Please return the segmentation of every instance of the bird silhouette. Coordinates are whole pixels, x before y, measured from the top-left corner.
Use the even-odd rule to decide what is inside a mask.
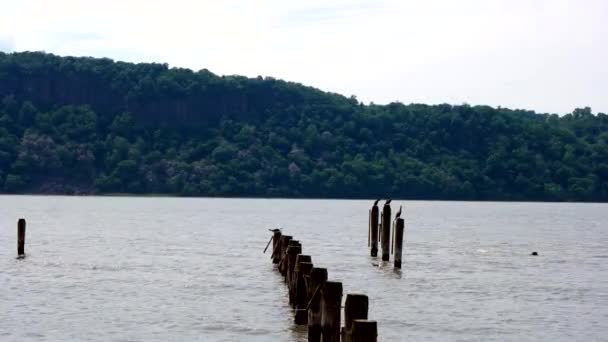
[[[375,199],[374,206],[378,206],[377,205],[380,200],[381,199],[377,199],[376,201]]]
[[[402,207],[401,205],[397,213],[396,212],[396,216],[395,219],[399,219],[401,215],[402,211]]]
[[[387,199],[389,200],[386,200],[385,205],[389,205],[392,200],[391,199]]]

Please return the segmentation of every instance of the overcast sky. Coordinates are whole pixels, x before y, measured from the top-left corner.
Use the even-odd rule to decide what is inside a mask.
[[[217,74],[263,75],[294,81],[350,96],[355,95],[364,102],[385,103],[393,101],[425,103],[483,104],[564,114],[577,107],[590,106],[596,112],[608,112],[608,0],[380,0],[372,1],[350,0],[214,0],[204,1],[52,0],[0,0],[0,51],[42,50],[60,55],[93,56],[136,62],[158,62],[197,70],[206,68]]]

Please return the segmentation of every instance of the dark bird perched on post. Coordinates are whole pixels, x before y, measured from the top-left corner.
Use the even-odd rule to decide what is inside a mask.
[[[402,211],[402,206],[400,206],[399,210],[396,214],[396,215],[395,219],[399,219],[401,215]]]
[[[374,206],[378,206],[377,205],[380,200],[381,199],[377,199],[376,201],[375,199]]]
[[[391,199],[387,199],[384,205],[389,205],[392,200]]]

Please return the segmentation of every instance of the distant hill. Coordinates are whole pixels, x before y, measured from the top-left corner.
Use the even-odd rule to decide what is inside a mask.
[[[194,71],[169,67],[165,64],[132,64],[105,59],[62,57],[36,52],[0,54],[0,191],[7,193],[101,193],[170,194],[204,196],[263,196],[365,198],[385,197],[417,199],[608,201],[608,115],[600,113],[594,116],[589,108],[578,109],[562,117],[525,111],[484,106],[411,104],[365,105],[356,100],[298,84],[269,78],[249,78],[238,76],[218,76],[206,70]]]

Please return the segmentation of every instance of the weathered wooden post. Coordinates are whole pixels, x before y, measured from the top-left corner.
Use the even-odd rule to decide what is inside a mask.
[[[375,321],[360,319],[355,319],[352,323],[352,335],[351,342],[377,342],[377,322]]]
[[[342,331],[343,342],[348,342],[352,341],[352,324],[353,320],[358,319],[368,319],[368,313],[369,301],[367,296],[362,294],[347,294],[344,311],[345,321],[345,325]]]
[[[280,248],[280,242],[282,234],[283,233],[279,230],[274,230],[273,233],[273,251],[271,257],[273,264],[278,264],[279,260],[280,262],[278,255],[277,257],[279,246]]]
[[[298,254],[293,258],[293,262],[290,258],[289,263],[290,272],[288,270],[288,283],[289,302],[295,309],[297,302],[297,298],[296,300],[297,292],[297,281],[299,274],[299,269],[298,265],[300,261],[311,262],[311,257],[307,255]],[[301,246],[300,251],[301,253]]]
[[[292,236],[285,235],[281,235],[276,253],[276,254],[273,255],[273,263],[275,263],[275,259],[277,264],[279,264],[278,267],[279,273],[281,270],[281,266],[280,264],[283,259],[287,246],[288,242],[292,239]]]
[[[400,218],[397,218],[395,226],[394,243],[395,248],[394,251],[394,268],[401,268],[402,264],[403,239],[404,235],[404,219]]]
[[[18,220],[17,239],[17,250],[18,258],[25,258],[25,250],[24,252],[25,245],[26,227],[26,223],[25,219],[21,218]]]
[[[288,253],[289,247],[295,246],[299,246],[299,241],[291,239],[287,242],[287,244],[283,246],[282,247],[282,256],[281,260],[279,264],[279,269],[280,272],[284,277],[286,281],[287,270],[288,264],[288,258],[289,260]]]
[[[284,270],[284,280],[288,285],[291,278],[291,273],[295,266],[295,260],[297,255],[302,253],[302,248],[300,242],[295,240],[291,240],[286,251],[285,260],[283,264]]]
[[[322,318],[321,327],[322,337],[321,342],[340,342],[341,307],[343,291],[342,283],[340,282],[327,281],[321,288],[321,300]]]
[[[389,261],[390,255],[390,242],[391,238],[390,234],[391,228],[391,209],[390,204],[391,200],[390,199],[386,201],[383,207],[382,214],[381,244],[382,252],[382,261]]]
[[[379,230],[378,232],[379,209],[377,204],[379,200],[376,200],[370,212],[370,217],[369,221],[370,227],[371,246],[371,257],[377,257],[378,251],[378,240]]]
[[[328,276],[327,269],[321,268],[313,267],[310,274],[310,278],[307,289],[309,301],[307,306],[308,312],[308,342],[321,342],[322,320],[321,301],[320,290],[327,280]]]
[[[310,279],[310,274],[313,268],[313,262],[303,262],[301,261],[296,264],[296,301],[296,309],[306,309],[309,299],[308,294],[307,283],[307,279]]]
[[[308,310],[306,309],[308,302],[308,298],[305,277],[310,275],[313,265],[311,262],[303,262],[297,259],[295,272],[296,276],[296,282],[295,291],[296,295],[295,300],[295,323],[299,325],[307,325],[308,317]]]

